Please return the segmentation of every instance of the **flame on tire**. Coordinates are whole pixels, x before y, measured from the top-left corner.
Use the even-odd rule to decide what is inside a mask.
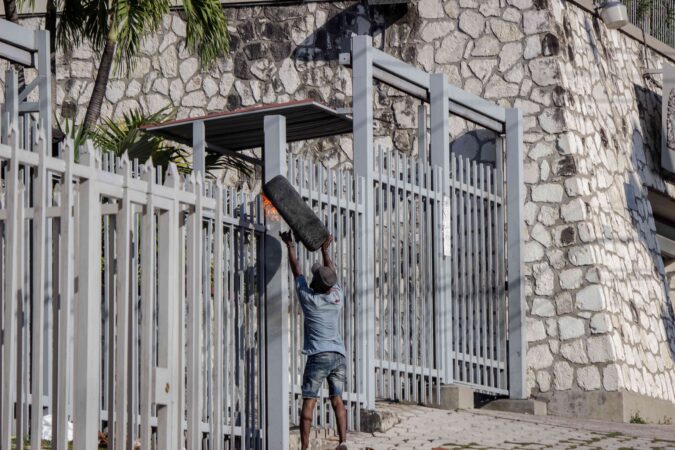
[[[270,200],[263,194],[262,195],[263,206],[264,212],[266,219],[273,221],[278,222],[281,218],[278,211],[274,206]]]

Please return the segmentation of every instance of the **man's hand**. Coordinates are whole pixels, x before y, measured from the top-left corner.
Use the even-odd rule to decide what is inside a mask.
[[[284,232],[279,232],[281,240],[286,244],[286,245],[290,247],[293,243],[293,238],[290,231],[286,231]]]
[[[330,245],[333,242],[334,238],[332,234],[329,234],[328,238],[325,240],[321,246],[322,253],[323,252],[328,252]]]

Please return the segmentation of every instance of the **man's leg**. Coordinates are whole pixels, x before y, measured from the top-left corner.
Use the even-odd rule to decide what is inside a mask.
[[[307,450],[309,447],[309,436],[312,424],[313,414],[316,402],[316,398],[304,398],[303,401],[301,420],[300,426],[301,436],[301,444],[303,450]]]
[[[346,409],[342,400],[341,396],[336,395],[330,398],[331,402],[336,418],[340,443],[346,442],[347,438],[347,416]]]

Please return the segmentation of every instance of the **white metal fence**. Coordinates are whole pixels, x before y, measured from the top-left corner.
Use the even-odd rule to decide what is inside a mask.
[[[376,152],[375,196],[376,214],[375,230],[376,286],[376,360],[375,364],[377,393],[378,397],[426,403],[436,402],[440,382],[440,323],[438,297],[434,295],[435,283],[438,279],[433,273],[440,269],[435,252],[440,231],[443,199],[441,168],[431,166],[425,158],[408,157],[392,149],[379,148]]]
[[[623,0],[627,5],[630,22],[635,25],[646,33],[667,44],[672,47],[675,47],[675,0],[658,0],[646,2],[639,0]],[[641,3],[648,5],[648,9],[640,16],[639,12]]]
[[[0,200],[0,251],[4,252],[0,281],[3,293],[2,390],[2,448],[10,448],[10,436],[16,437],[17,449],[27,436],[34,440],[31,448],[39,448],[43,414],[52,415],[54,447],[66,449],[68,421],[75,422],[75,430],[95,439],[98,430],[107,432],[111,448],[132,448],[137,440],[143,448],[264,448],[265,395],[264,384],[264,220],[259,197],[179,175],[173,166],[165,177],[151,165],[140,166],[124,158],[101,156],[89,148],[75,164],[72,142],[60,147],[60,157],[49,157],[43,140],[37,140],[32,151],[19,148],[15,127],[0,147],[3,191]]]
[[[451,153],[450,174],[444,174],[442,167],[432,167],[426,158],[410,157],[389,149],[379,148],[376,153],[375,195],[376,327],[376,359],[375,363],[377,395],[382,398],[427,403],[437,402],[445,363],[454,382],[470,385],[480,391],[493,394],[508,394],[506,379],[505,265],[503,189],[502,165],[485,165]],[[450,183],[449,196],[444,197],[444,179]],[[446,248],[440,248],[444,232],[447,239]],[[445,289],[448,293],[449,306],[441,294]],[[450,286],[439,285],[449,278]]]
[[[452,304],[451,309],[452,372],[454,380],[470,386],[479,391],[495,394],[508,394],[507,377],[507,345],[505,271],[505,212],[503,194],[504,180],[501,160],[502,154],[498,150],[497,163],[494,167],[451,154],[450,224],[452,248],[451,253]]]
[[[288,424],[298,423],[303,369],[301,311],[286,278],[282,251],[269,244],[281,225],[265,219],[261,197],[204,181],[201,176],[180,176],[173,165],[166,171],[97,152],[87,143],[76,158],[72,141],[60,146],[56,157],[47,143],[49,107],[48,75],[41,77],[39,110],[27,105],[19,92],[14,71],[7,71],[5,100],[0,118],[0,323],[2,327],[0,354],[0,449],[21,448],[28,438],[31,450],[39,450],[43,415],[52,415],[53,448],[66,450],[68,422],[73,422],[76,449],[95,449],[97,432],[106,431],[111,448],[172,449],[278,448],[287,442]],[[265,177],[285,173],[337,239],[332,250],[347,297],[341,323],[348,354],[348,379],[344,397],[351,429],[359,428],[361,408],[373,408],[376,397],[433,404],[443,383],[462,383],[491,394],[525,395],[521,233],[522,118],[517,110],[504,110],[450,87],[441,75],[428,75],[372,48],[368,37],[355,37],[354,98],[355,171],[333,170],[286,154],[285,118],[265,117]],[[431,91],[430,128],[420,121],[421,143],[429,131],[431,146],[420,145],[420,158],[407,157],[391,149],[372,149],[372,74],[424,100]],[[461,113],[499,133],[495,167],[448,154],[448,111]],[[324,390],[313,422],[320,427],[333,427],[335,420]],[[316,257],[301,249],[299,256],[307,269]],[[42,35],[40,59],[47,61],[46,35]]]

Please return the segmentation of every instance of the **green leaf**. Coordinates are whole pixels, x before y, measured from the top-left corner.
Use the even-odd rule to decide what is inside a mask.
[[[133,69],[137,60],[143,38],[155,32],[161,27],[163,18],[169,12],[170,4],[169,0],[118,0],[116,7],[116,33],[117,45],[115,55],[116,70],[119,73],[125,69],[129,71]]]
[[[227,23],[221,2],[217,0],[183,0],[186,16],[186,31],[187,35],[186,42],[188,50],[197,54],[202,64],[206,66],[213,64],[218,57],[229,52],[229,34],[227,28]]]
[[[104,152],[111,152],[119,156],[126,152],[131,160],[136,159],[143,163],[151,159],[154,165],[166,169],[171,161],[175,163],[181,172],[187,173],[192,170],[189,158],[189,152],[184,148],[153,134],[144,131],[142,127],[174,119],[177,111],[167,106],[154,114],[144,115],[139,108],[123,114],[121,120],[106,119],[94,130],[90,132],[90,136],[97,148]],[[250,166],[245,162],[232,157],[210,153],[206,157],[206,163],[207,175],[212,176],[214,171],[225,169],[235,169],[246,175],[252,173]]]

